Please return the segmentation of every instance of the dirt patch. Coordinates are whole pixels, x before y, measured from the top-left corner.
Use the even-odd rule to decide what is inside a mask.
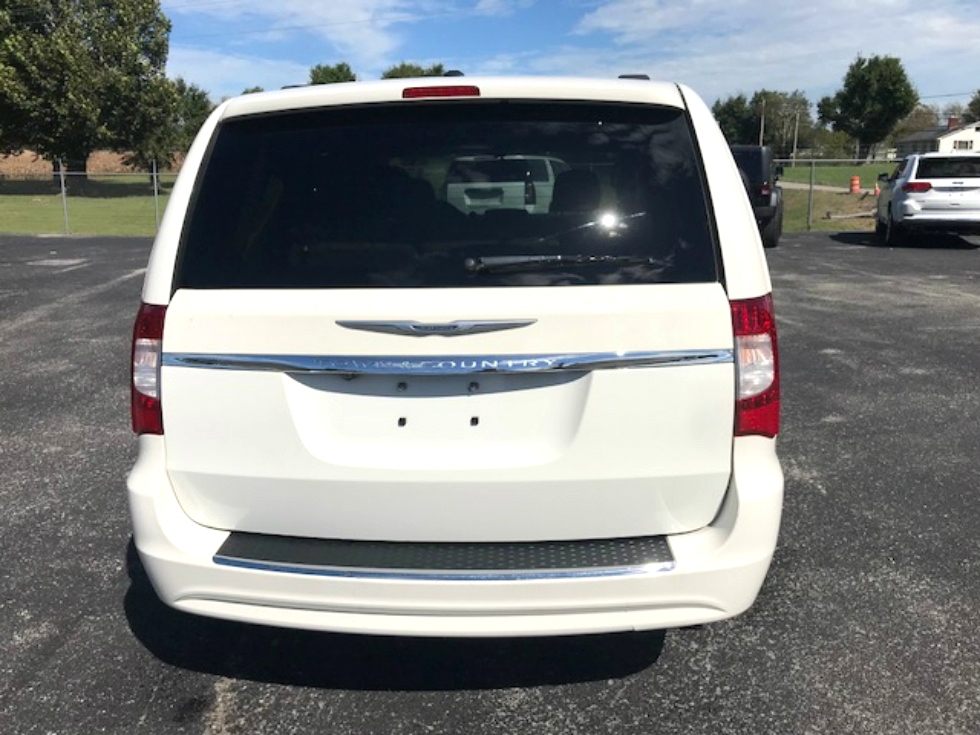
[[[53,175],[54,167],[51,162],[43,159],[33,152],[26,151],[18,155],[0,156],[0,175],[13,177],[20,176],[44,176]],[[124,160],[126,154],[109,151],[97,151],[90,156],[87,163],[87,173],[92,174],[131,173],[139,170],[125,165]],[[179,171],[181,161],[179,159],[171,168],[161,168],[161,172],[174,172]]]

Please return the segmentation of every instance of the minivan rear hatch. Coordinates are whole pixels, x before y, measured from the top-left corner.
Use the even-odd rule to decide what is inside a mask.
[[[199,523],[223,529],[290,536],[387,541],[527,541],[633,537],[685,532],[708,524],[716,514],[730,478],[735,387],[732,328],[699,161],[684,109],[669,106],[480,98],[329,107],[232,119],[220,124],[198,181],[182,240],[164,334],[161,388],[168,474],[184,510]],[[463,212],[444,197],[451,162],[473,157],[554,156],[570,167],[558,176],[548,212],[529,212],[522,206]]]

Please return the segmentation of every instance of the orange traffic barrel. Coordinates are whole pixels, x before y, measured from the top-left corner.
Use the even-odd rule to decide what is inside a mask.
[[[860,193],[860,176],[852,176],[850,179],[850,193]]]

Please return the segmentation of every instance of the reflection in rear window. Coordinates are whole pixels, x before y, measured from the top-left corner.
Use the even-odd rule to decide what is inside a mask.
[[[181,244],[174,288],[423,288],[708,282],[718,280],[716,256],[699,163],[683,110],[652,106],[483,100],[340,107],[229,120],[220,126],[198,182]],[[465,181],[522,182],[493,192],[453,195]],[[552,161],[557,178],[548,177],[545,160]]]
[[[919,160],[916,178],[920,179],[935,178],[980,178],[980,157],[975,158],[923,158]]]
[[[447,176],[447,183],[499,183],[503,182],[548,181],[547,167],[543,159],[489,158],[487,159],[458,159],[451,164]]]

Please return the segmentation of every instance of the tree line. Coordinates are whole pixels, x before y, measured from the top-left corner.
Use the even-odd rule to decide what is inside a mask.
[[[68,170],[84,172],[89,155],[100,148],[126,152],[126,163],[146,169],[154,163],[165,167],[186,150],[214,106],[207,91],[182,79],[169,79],[165,74],[171,24],[155,0],[0,0],[0,154],[31,150],[51,162],[63,162]],[[848,70],[837,93],[822,99],[814,107],[802,91],[785,92],[763,89],[749,97],[739,94],[715,101],[713,112],[730,143],[767,143],[783,158],[801,150],[818,157],[861,157],[883,142],[937,124],[941,114],[957,114],[963,121],[980,120],[980,89],[967,105],[940,110],[922,105],[899,60],[892,57],[858,57]],[[308,84],[353,82],[359,79],[347,62],[316,65],[310,68]],[[402,62],[383,71],[382,78],[443,76],[444,65]],[[253,86],[242,93],[263,91]]]
[[[764,89],[756,92],[749,98],[742,93],[717,100],[711,109],[730,144],[765,144],[771,146],[778,157],[789,158],[802,153],[807,157],[834,158],[865,158],[883,145],[890,146],[900,139],[915,132],[937,128],[943,119],[958,118],[963,124],[980,120],[980,89],[966,105],[955,103],[942,108],[922,104],[899,59],[887,56],[858,57],[848,69],[837,92],[819,100],[815,106],[816,117],[810,112],[814,107],[802,91],[783,92]]]

